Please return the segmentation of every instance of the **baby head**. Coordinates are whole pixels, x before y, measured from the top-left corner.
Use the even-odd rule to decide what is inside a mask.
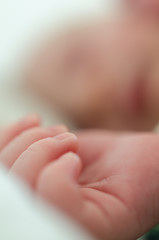
[[[64,34],[55,39],[50,39],[42,50],[37,55],[32,62],[28,77],[31,86],[35,88],[53,104],[59,108],[62,112],[67,114],[79,127],[97,127],[118,130],[151,130],[157,123],[159,119],[159,78],[159,35],[158,26],[140,21],[127,20],[109,23],[104,21],[81,28],[75,29]]]

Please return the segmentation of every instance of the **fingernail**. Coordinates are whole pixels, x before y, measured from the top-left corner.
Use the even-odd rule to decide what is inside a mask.
[[[77,140],[77,138],[74,134],[66,132],[66,133],[61,134],[54,137],[56,140],[65,141],[63,140],[72,139]]]

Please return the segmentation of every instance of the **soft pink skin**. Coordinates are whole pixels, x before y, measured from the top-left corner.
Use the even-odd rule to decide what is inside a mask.
[[[28,129],[39,126],[40,124],[40,120],[38,116],[36,115],[29,115],[22,119],[18,122],[15,123],[0,130],[0,150],[1,150],[12,140],[22,132]]]
[[[135,5],[143,9],[143,11],[146,7],[146,9],[151,11],[153,9],[154,11],[158,10],[159,12],[159,1],[157,0],[127,0],[128,3]]]
[[[158,18],[159,16],[159,0],[124,0],[124,2],[128,3],[129,7],[130,5],[131,11],[132,9],[147,17],[154,17],[154,16]]]
[[[14,133],[16,137],[8,143],[3,144],[1,151],[0,161],[11,169],[9,171],[15,173],[32,186],[35,191],[51,204],[56,205],[78,221],[97,236],[111,240],[122,240],[135,239],[156,224],[159,220],[159,208],[158,204],[159,200],[159,153],[158,149],[159,143],[159,139],[158,135],[148,134],[134,135],[126,134],[116,134],[105,132],[96,131],[92,132],[82,132],[77,134],[79,141],[79,147],[77,153],[77,138],[73,134],[66,132],[68,130],[59,127],[52,129],[49,135],[48,129],[38,128],[38,131],[34,128],[25,131],[21,134],[17,132],[14,124]],[[5,130],[7,135],[10,132]]]
[[[58,110],[65,114],[78,126],[88,128],[104,128],[114,130],[126,130],[145,131],[152,130],[158,122],[159,118],[159,112],[158,110],[159,100],[159,28],[156,22],[140,17],[141,13],[136,15],[132,14],[123,15],[123,18],[114,22],[100,21],[81,28],[76,28],[54,39],[50,37],[49,41],[45,45],[33,58],[29,63],[27,79],[32,89],[41,94],[51,104],[55,105]]]

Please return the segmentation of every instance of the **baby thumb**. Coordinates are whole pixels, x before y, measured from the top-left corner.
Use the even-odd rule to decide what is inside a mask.
[[[56,205],[61,208],[65,211],[74,216],[75,216],[78,211],[81,207],[80,205],[82,204],[79,188],[78,184],[77,183],[77,179],[80,173],[81,169],[81,161],[78,155],[77,155],[73,153],[67,153],[61,157],[57,160],[51,163],[41,172],[37,185],[37,189],[39,194],[46,200],[50,203]]]

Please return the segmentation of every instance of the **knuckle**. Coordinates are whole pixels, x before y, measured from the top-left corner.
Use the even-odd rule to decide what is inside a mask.
[[[33,128],[25,131],[23,132],[22,132],[21,136],[24,137],[28,138],[29,137],[31,136],[38,139],[47,137],[48,135],[49,137],[49,133],[46,129],[38,127],[37,128]]]
[[[38,141],[33,143],[28,149],[30,152],[34,152],[38,150],[40,150],[44,151],[48,149],[49,148],[53,149],[52,148],[54,144],[54,142],[53,138],[49,137],[39,140]]]
[[[36,149],[34,145],[32,145],[28,147],[27,152],[32,155],[36,153],[37,153],[37,147]]]

